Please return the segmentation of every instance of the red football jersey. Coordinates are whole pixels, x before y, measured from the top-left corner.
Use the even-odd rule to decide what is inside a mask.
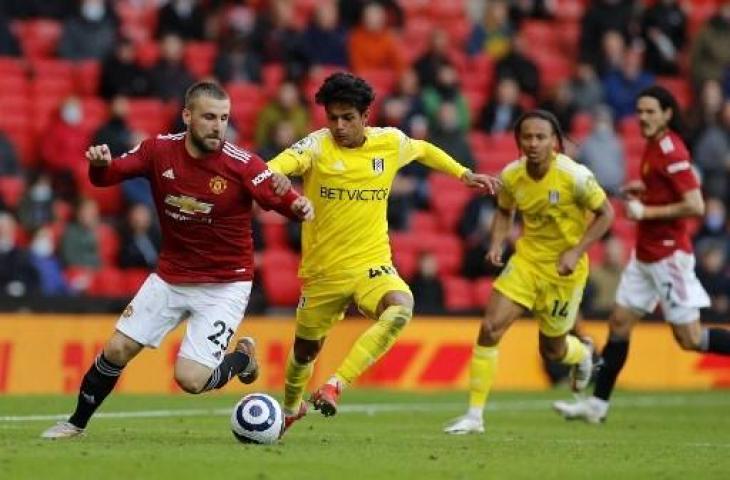
[[[109,167],[90,167],[90,179],[95,186],[113,185],[131,177],[146,177],[150,183],[162,230],[162,243],[157,270],[158,274],[168,283],[216,283],[249,280],[253,278],[253,244],[251,233],[252,200],[256,200],[264,209],[273,209],[291,218],[296,219],[289,206],[299,195],[292,190],[282,197],[275,195],[271,185],[271,172],[259,157],[228,142],[218,151],[197,159],[190,156],[185,148],[185,133],[159,136],[146,140],[130,151],[113,160]]]
[[[682,139],[675,132],[669,132],[657,141],[648,141],[641,162],[641,178],[647,189],[640,199],[646,205],[664,205],[681,201],[686,192],[700,187],[699,182],[691,166],[689,153]],[[639,260],[645,262],[655,262],[670,255],[677,250],[692,252],[692,245],[688,227],[689,218],[677,218],[675,219],[643,220],[638,223],[636,255]]]

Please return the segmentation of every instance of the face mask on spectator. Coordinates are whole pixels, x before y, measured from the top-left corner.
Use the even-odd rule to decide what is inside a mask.
[[[40,235],[34,239],[30,247],[31,252],[37,256],[41,257],[45,257],[49,256],[53,254],[53,242],[48,236],[44,235]]]
[[[193,0],[176,0],[173,5],[175,11],[179,16],[184,17],[188,16],[191,14],[193,7]]]
[[[64,105],[61,111],[61,119],[68,124],[73,125],[77,125],[81,122],[82,118],[82,113],[80,108],[78,105],[71,103]]]
[[[81,14],[83,18],[91,22],[96,22],[100,20],[104,17],[105,13],[105,6],[103,3],[91,2],[85,2],[81,8]]]
[[[725,221],[724,215],[721,213],[709,213],[705,218],[705,224],[708,229],[712,231],[719,231],[723,229]]]
[[[44,183],[39,183],[34,185],[31,189],[29,193],[30,197],[33,201],[40,202],[49,201],[52,197],[52,189],[48,184]]]

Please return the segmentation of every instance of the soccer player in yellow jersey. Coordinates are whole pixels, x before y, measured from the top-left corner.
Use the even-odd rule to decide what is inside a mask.
[[[522,156],[505,167],[501,174],[502,187],[497,198],[497,207],[487,260],[499,267],[502,263],[503,244],[511,230],[515,211],[522,213],[523,232],[516,245],[516,252],[495,282],[472,356],[470,368],[470,392],[468,413],[445,427],[444,431],[451,434],[484,433],[483,411],[496,371],[499,341],[512,323],[528,311],[532,311],[539,321],[539,350],[543,358],[571,365],[572,388],[577,391],[585,388],[592,372],[592,346],[567,333],[573,326],[588,274],[587,249],[607,232],[613,220],[614,212],[604,192],[588,169],[562,154],[563,140],[557,121],[551,113],[541,110],[526,112],[516,121],[514,132]]]
[[[306,413],[303,392],[312,374],[314,362],[330,329],[343,318],[345,310],[353,301],[363,314],[376,321],[358,339],[331,379],[313,393],[310,399],[314,408],[327,417],[335,414],[340,393],[388,350],[412,317],[413,301],[409,288],[392,265],[386,216],[387,203],[393,179],[400,168],[414,160],[460,179],[469,187],[494,193],[499,182],[496,178],[473,173],[429,142],[412,139],[397,129],[367,127],[369,107],[374,98],[373,90],[363,79],[340,71],[328,77],[315,95],[315,102],[326,109],[327,127],[312,133],[267,163],[275,174],[302,176],[304,195],[313,199],[315,219],[302,228],[302,259],[299,272],[303,285],[297,312],[294,344],[287,361],[284,406],[287,428]]]

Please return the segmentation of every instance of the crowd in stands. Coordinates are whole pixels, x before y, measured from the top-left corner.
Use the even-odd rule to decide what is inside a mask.
[[[107,143],[117,156],[150,135],[182,130],[180,101],[186,88],[197,79],[215,78],[225,86],[232,98],[232,119],[227,138],[269,159],[311,130],[324,126],[324,112],[313,104],[313,94],[327,74],[346,68],[370,81],[378,94],[370,115],[370,125],[398,127],[414,138],[429,139],[471,169],[494,174],[518,155],[510,128],[524,110],[539,106],[555,113],[569,138],[567,153],[590,167],[620,208],[617,193],[624,180],[637,177],[643,143],[633,111],[636,93],[655,82],[670,88],[685,110],[686,136],[706,194],[707,214],[696,223],[697,273],[714,300],[709,315],[722,320],[730,313],[730,217],[730,0],[183,0],[1,0],[0,13],[0,298],[32,298],[57,296],[130,297],[156,263],[160,237],[147,181],[131,180],[116,188],[98,189],[89,185],[83,153],[89,144]],[[414,290],[417,312],[430,313],[474,311],[482,306],[497,271],[483,262],[494,205],[491,198],[472,195],[457,182],[414,163],[405,167],[393,185],[389,215],[395,264]],[[255,241],[259,273],[253,311],[297,304],[298,228],[273,214],[261,211],[256,218]],[[609,237],[590,252],[593,273],[584,306],[588,312],[606,312],[634,238],[633,225],[620,213]]]

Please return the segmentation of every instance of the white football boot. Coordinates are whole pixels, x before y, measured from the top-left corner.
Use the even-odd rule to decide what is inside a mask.
[[[84,435],[84,429],[78,427],[66,421],[62,421],[44,431],[41,435],[41,438],[48,439],[59,439],[76,437]]]
[[[568,401],[557,401],[553,403],[553,409],[567,420],[582,420],[588,423],[597,424],[604,422],[607,416],[609,403],[601,399],[594,397],[583,398],[581,397],[572,402]]]
[[[456,435],[475,434],[481,434],[485,432],[484,428],[483,419],[468,414],[457,418],[444,427],[443,431],[448,434]]]
[[[588,353],[584,359],[579,363],[572,366],[569,374],[571,389],[577,393],[581,392],[589,385],[594,368],[594,360],[593,362],[594,348],[593,343],[588,339],[583,340],[588,350]]]

